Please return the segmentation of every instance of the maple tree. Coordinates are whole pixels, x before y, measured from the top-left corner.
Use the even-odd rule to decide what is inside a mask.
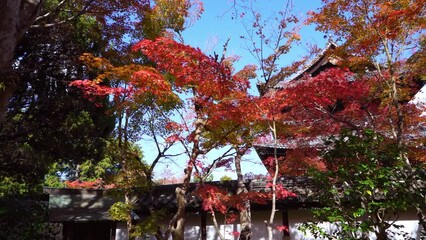
[[[425,196],[416,180],[424,178],[421,170],[425,160],[417,152],[424,152],[418,144],[423,141],[418,128],[425,121],[421,114],[424,109],[406,101],[401,101],[400,112],[405,117],[403,121],[404,130],[400,137],[392,135],[394,127],[396,112],[390,111],[387,99],[383,97],[383,87],[378,79],[371,75],[360,75],[344,70],[336,68],[325,71],[314,77],[307,77],[279,92],[275,96],[285,96],[279,109],[286,109],[285,113],[280,113],[282,121],[290,125],[291,132],[281,139],[285,142],[296,141],[301,148],[287,154],[283,173],[294,173],[300,167],[305,168],[314,167],[320,170],[315,176],[321,183],[320,189],[324,189],[324,178],[333,179],[326,191],[330,195],[324,194],[319,195],[331,197],[320,199],[327,206],[334,206],[316,212],[316,216],[323,220],[325,216],[329,217],[326,221],[335,221],[339,217],[349,224],[347,228],[341,227],[353,235],[341,232],[342,236],[358,238],[357,231],[365,234],[369,231],[374,232],[379,239],[387,239],[391,226],[383,214],[388,211],[396,212],[405,209],[405,206],[419,206],[423,204],[420,196]],[[372,207],[382,191],[387,192],[393,192],[395,198],[387,196],[385,201]],[[346,199],[351,198],[355,208],[359,202],[365,204],[359,207],[360,212],[356,213],[349,211]],[[378,144],[379,148],[372,147],[371,142],[363,142],[369,140],[367,130],[373,132],[376,139],[381,139]],[[341,202],[333,202],[342,184],[349,184],[348,189],[341,195]],[[321,144],[321,139],[334,134],[338,140],[332,141],[328,147]],[[411,182],[412,188],[394,185],[396,178],[404,182]],[[359,218],[370,216],[372,220],[362,226],[358,224]],[[317,155],[319,151],[313,148],[326,147],[323,158]],[[349,131],[346,136],[337,137],[343,130]],[[358,144],[367,148],[361,149],[351,149]],[[306,155],[300,154],[304,149],[312,150]],[[310,225],[312,230],[318,234],[316,226]],[[357,135],[359,142],[350,142]],[[379,170],[382,177],[375,178]],[[360,191],[366,195],[360,199]],[[305,160],[301,166],[300,156]],[[417,89],[414,84],[412,93]],[[374,218],[374,213],[381,217]],[[338,208],[340,212],[331,210]],[[315,88],[315,92],[308,91]],[[365,185],[368,180],[369,186]],[[368,194],[374,192],[379,194]],[[343,148],[348,145],[348,149]]]
[[[233,233],[239,236],[240,239],[250,239],[252,233],[244,230],[243,227],[241,218],[251,217],[244,211],[251,206],[247,206],[247,202],[266,205],[273,198],[273,194],[275,194],[277,199],[284,199],[297,196],[295,194],[290,192],[281,185],[276,184],[276,189],[275,193],[273,191],[261,192],[249,191],[239,192],[240,188],[234,189],[225,189],[222,187],[227,185],[223,183],[221,187],[210,184],[200,185],[197,190],[197,194],[202,200],[202,206],[203,210],[210,213],[215,227],[220,239],[225,239],[219,229],[215,214],[215,212],[218,212],[224,216],[227,224],[235,222],[239,216],[233,212],[230,212],[230,209],[235,210],[239,212],[240,223],[242,228],[241,232]],[[271,182],[265,185],[265,189],[269,189],[273,187]],[[236,184],[241,184],[238,180]],[[280,229],[280,225],[275,228]],[[241,212],[243,212],[243,216],[241,216]]]
[[[194,49],[178,43],[166,38],[160,38],[155,41],[149,41],[145,40],[134,46],[134,48],[139,49],[152,61],[156,63],[158,69],[166,71],[173,76],[173,82],[174,86],[178,92],[184,92],[191,96],[188,100],[192,109],[194,117],[193,122],[185,123],[186,131],[190,134],[186,137],[178,136],[181,139],[187,141],[186,146],[187,152],[189,159],[187,163],[183,185],[176,189],[176,196],[178,204],[178,210],[172,220],[166,235],[170,231],[174,239],[183,239],[183,233],[185,221],[186,192],[189,186],[194,169],[199,171],[201,157],[216,147],[216,144],[204,144],[205,140],[204,134],[208,129],[212,129],[225,121],[235,113],[232,109],[237,110],[239,106],[234,105],[239,95],[244,94],[248,87],[248,82],[246,78],[241,78],[236,75],[232,75],[229,69],[214,58],[206,56],[198,49]],[[224,138],[232,132],[224,132],[222,138]],[[239,115],[233,115],[234,119]],[[193,145],[190,148],[188,144]]]
[[[240,188],[237,192],[240,197],[248,194],[243,181],[240,163],[242,155],[251,147],[250,143],[253,139],[252,129],[248,126],[257,115],[253,102],[253,98],[247,95],[248,79],[253,77],[254,67],[250,65],[233,75],[232,60],[223,57],[220,61],[215,57],[206,56],[198,49],[194,49],[167,38],[158,38],[154,41],[145,40],[134,46],[134,50],[140,50],[148,59],[156,64],[155,68],[132,64],[119,67],[115,67],[104,59],[88,55],[81,57],[88,61],[89,65],[105,70],[93,81],[83,80],[74,81],[72,85],[83,89],[86,96],[94,101],[99,97],[112,95],[117,107],[117,111],[125,111],[127,116],[131,115],[133,111],[141,111],[141,109],[154,108],[158,116],[165,117],[165,126],[161,129],[166,129],[170,137],[164,137],[165,142],[170,146],[178,141],[183,144],[189,159],[185,172],[183,186],[177,189],[178,211],[165,233],[155,233],[158,239],[167,238],[170,233],[177,239],[182,237],[185,218],[186,192],[195,168],[195,177],[200,180],[202,185],[206,176],[212,168],[228,165],[232,159],[228,153],[214,160],[211,164],[203,162],[203,156],[212,150],[228,144],[232,145],[231,149],[236,149],[235,160],[239,177]],[[182,110],[190,113],[191,119],[179,111],[173,115],[182,117],[182,122],[178,123],[163,111],[168,108],[173,111]],[[123,79],[125,84],[112,87],[101,84],[103,80],[114,78]],[[150,171],[146,171],[147,181],[152,181],[152,170],[159,159],[167,157],[164,151],[159,150],[159,154],[151,166]],[[152,129],[152,136],[159,147],[157,130]],[[247,203],[248,199],[246,196],[241,202]],[[247,209],[240,206],[242,213]],[[185,99],[181,99],[184,92]]]
[[[267,110],[272,106],[269,100],[252,96],[240,98],[240,107],[234,110],[239,119],[235,119],[230,115],[226,115],[227,120],[220,125],[220,132],[232,132],[220,143],[224,146],[232,146],[234,153],[233,159],[237,175],[237,179],[238,185],[236,194],[241,196],[240,201],[244,202],[244,207],[237,208],[240,216],[241,232],[239,235],[240,239],[251,239],[251,225],[250,198],[245,197],[248,192],[245,186],[241,168],[242,157],[249,151],[258,137],[265,134],[265,125],[268,133],[271,128],[273,123],[269,117]],[[278,62],[279,58],[289,52],[292,45],[301,38],[296,32],[296,27],[289,31],[285,30],[288,26],[299,21],[293,16],[286,17],[289,10],[290,1],[287,1],[286,9],[281,12],[274,19],[277,23],[278,34],[272,34],[266,38],[268,21],[263,21],[260,15],[251,8],[242,8],[253,15],[253,24],[251,29],[246,26],[248,33],[247,39],[252,45],[247,47],[251,52],[259,63],[263,78],[270,82],[276,81],[280,78],[288,75],[302,64],[303,60],[294,63],[292,66],[278,69]],[[267,185],[267,188],[271,188],[271,194],[263,197],[272,200],[271,218],[267,222],[269,239],[273,239],[273,223],[276,210],[275,205],[277,198],[280,199],[281,195],[286,196],[287,191],[280,185],[276,183],[279,173],[275,172],[270,180],[271,184]],[[254,66],[248,66],[250,67],[238,73],[248,77],[253,78]],[[208,137],[216,137],[211,132],[212,129],[210,125],[207,129]],[[269,49],[272,54],[265,57],[267,51],[264,49]],[[240,13],[241,18],[245,18],[247,12]],[[216,229],[218,228],[213,212],[212,214]],[[278,166],[278,158],[276,158],[276,166]],[[210,207],[210,212],[215,211]],[[260,40],[255,39],[257,35]],[[229,112],[230,107],[226,107]],[[221,206],[223,212],[224,206]]]
[[[322,217],[330,217],[328,221],[343,221],[354,224],[361,218],[376,215],[368,224],[351,228],[352,233],[365,234],[372,230],[378,239],[388,239],[390,225],[387,225],[383,213],[387,211],[397,212],[404,209],[408,202],[417,209],[420,222],[425,222],[421,207],[423,204],[421,186],[414,182],[411,174],[424,167],[424,151],[422,144],[424,137],[421,132],[425,121],[423,114],[424,106],[414,104],[411,100],[415,93],[421,88],[423,72],[411,59],[416,58],[420,63],[424,57],[423,38],[425,1],[341,1],[325,0],[322,8],[317,13],[312,13],[309,22],[317,24],[318,29],[333,34],[344,42],[337,49],[326,54],[333,57],[339,67],[328,69],[315,76],[303,76],[281,85],[281,89],[270,90],[266,97],[279,100],[279,105],[272,113],[287,127],[287,131],[277,135],[281,143],[299,147],[292,152],[288,152],[284,170],[291,173],[301,166],[297,163],[293,165],[290,161],[299,161],[299,156],[308,157],[304,168],[315,167],[325,172],[318,171],[316,176],[327,176],[332,182],[329,189],[334,190],[338,183],[349,183],[348,190],[342,193],[341,204],[335,204],[332,197],[323,203],[332,206],[342,212],[333,212],[331,208],[323,208]],[[370,140],[366,131],[372,131],[380,147],[367,149],[361,154],[358,149],[345,149],[338,147],[348,145],[348,139],[356,139],[358,146],[368,145]],[[337,139],[325,150],[323,159],[317,156],[318,151],[314,151],[303,156],[299,150],[325,147],[321,139],[331,135]],[[354,204],[363,193],[368,201],[357,201],[364,205],[359,208],[361,212],[352,213],[344,203],[344,199],[354,199]],[[372,207],[379,196],[368,193],[374,191],[380,193],[404,191],[394,198],[388,195],[379,209]],[[414,186],[410,189],[394,185],[394,179],[402,179]],[[349,131],[349,136],[338,137],[344,130]],[[329,161],[325,161],[329,153],[335,153]],[[374,176],[376,167],[380,172],[380,176]],[[425,176],[420,174],[413,179],[421,179]],[[311,230],[317,231],[319,227],[315,226]],[[349,156],[342,156],[346,150]],[[384,153],[383,149],[393,149]],[[412,197],[407,200],[403,195]],[[365,185],[368,180],[370,185]]]
[[[313,139],[331,134],[337,134],[344,128],[359,131],[369,128],[382,135],[392,139],[399,145],[408,145],[415,148],[422,140],[418,132],[418,128],[424,120],[421,114],[423,106],[415,106],[410,100],[422,85],[420,77],[422,72],[411,71],[413,64],[406,59],[412,55],[421,56],[422,49],[420,45],[423,37],[420,32],[424,23],[413,19],[413,14],[423,14],[422,8],[416,8],[421,2],[415,0],[413,5],[402,4],[386,5],[369,3],[360,7],[359,3],[344,4],[338,1],[325,1],[326,5],[319,13],[313,13],[311,21],[319,24],[319,29],[327,30],[345,38],[345,43],[332,53],[338,56],[340,68],[329,69],[314,77],[306,76],[300,80],[290,81],[282,91],[277,91],[275,97],[284,97],[279,109],[284,109],[283,121],[288,123],[292,121],[293,135],[286,138],[309,137]],[[387,23],[376,27],[378,21],[386,14],[392,15],[393,11],[398,13],[407,12],[407,15],[402,15],[391,24],[411,24],[402,34],[399,28],[395,28],[395,32],[387,35],[381,35],[381,31],[391,31]],[[351,18],[327,18],[328,14],[338,11],[349,13]],[[351,32],[356,30],[361,26],[374,36],[369,37],[361,36]],[[409,157],[403,153],[402,157],[407,164],[411,164]],[[366,73],[364,68],[360,71],[356,71],[361,66],[370,66]],[[411,160],[417,162],[423,160],[420,158]],[[372,15],[365,16],[364,11]]]
[[[224,67],[214,62],[214,60],[205,56],[200,51],[179,44],[166,38],[161,38],[154,42],[146,40],[135,46],[135,48],[142,48],[144,54],[158,65],[160,69],[165,68],[176,78],[173,84],[182,89],[191,86],[194,92],[196,87],[191,85],[198,83],[195,100],[197,104],[204,104],[203,101],[205,97],[210,111],[203,110],[198,110],[198,114],[211,119],[208,124],[213,124],[223,118],[219,115],[211,116],[211,111],[214,111],[217,105],[213,101],[220,100],[224,102],[225,92],[227,85],[235,88],[227,91],[247,88],[247,83],[241,80],[238,82],[231,82],[230,77],[230,73],[226,72]],[[167,102],[179,100],[177,95],[172,92],[171,83],[159,73],[157,69],[141,66],[129,65],[108,71],[98,76],[98,79],[103,79],[112,74],[121,79],[127,79],[127,86],[123,88],[120,86],[115,88],[99,85],[99,81],[75,81],[72,85],[82,87],[90,97],[112,94],[115,99],[119,99],[118,109],[126,109],[126,116],[129,116],[130,105],[134,107],[138,103],[132,100],[140,101],[136,108],[140,110],[141,104],[150,102],[150,106],[157,107],[157,111],[161,111],[157,106],[166,106]],[[185,175],[185,188],[187,188],[190,181],[192,168],[197,161],[200,152],[199,140],[200,136],[192,136],[195,134],[200,135],[204,124],[206,124],[200,115],[197,125],[197,130],[188,136],[186,141],[190,143],[195,141],[196,150],[188,151],[191,158],[189,162],[187,172],[191,172]],[[185,123],[186,126],[178,124],[170,120],[165,128],[177,131],[165,140],[171,144],[177,141],[183,141],[179,128],[188,127],[190,123]],[[218,81],[221,83],[216,82],[202,81],[196,79],[201,77],[196,64],[202,64],[203,73],[210,74],[210,81]],[[180,57],[189,57],[186,59],[181,59],[175,60],[174,64],[161,65],[160,59],[172,58],[174,54]],[[92,64],[112,67],[102,59],[92,59]],[[159,52],[159,47],[165,51],[169,47],[174,47],[176,52],[170,52],[169,48],[167,52]],[[218,86],[223,86],[225,89],[217,89],[211,85]],[[163,152],[159,152],[158,157],[166,157]],[[198,91],[205,94],[201,99],[198,95]],[[177,197],[185,202],[184,196],[180,195]],[[197,61],[192,59],[195,55],[199,60]],[[179,53],[183,50],[190,52],[188,53]],[[157,158],[151,168],[151,172],[156,162]],[[186,62],[178,62],[181,61],[187,61],[193,65],[190,65]],[[188,75],[184,72],[188,70],[190,75]],[[161,57],[154,54],[163,54]],[[220,69],[215,71],[214,67]],[[213,68],[207,65],[212,64]],[[179,207],[185,207],[184,204]],[[155,50],[155,52],[149,52]]]
[[[114,130],[116,118],[114,104],[105,96],[97,98],[99,106],[92,105],[83,97],[81,93],[68,85],[71,80],[97,76],[100,70],[95,68],[90,68],[77,58],[85,52],[106,58],[117,66],[127,64],[135,59],[127,55],[129,43],[148,35],[166,34],[164,28],[170,29],[177,28],[183,29],[182,22],[169,27],[175,20],[170,17],[164,27],[152,29],[144,20],[153,15],[159,20],[162,14],[155,10],[152,1],[78,1],[70,0],[60,1],[40,1],[14,1],[15,5],[7,3],[4,7],[21,7],[21,14],[34,14],[35,20],[27,25],[29,29],[10,29],[16,26],[11,23],[0,27],[1,34],[8,37],[0,40],[2,61],[2,65],[9,69],[5,76],[13,76],[17,83],[16,92],[7,84],[3,90],[3,74],[0,80],[1,107],[8,105],[6,114],[1,113],[0,128],[1,183],[6,187],[2,193],[15,196],[30,195],[41,191],[42,182],[58,187],[64,187],[61,179],[90,181],[101,177],[105,180],[110,175],[119,171],[120,165],[117,161],[117,151],[112,151],[118,143]],[[38,4],[39,12],[31,10],[24,2]],[[21,230],[13,228],[4,229],[2,224],[2,231],[7,235]],[[139,158],[141,153],[135,154],[132,144],[130,156]],[[1,21],[11,16],[3,13],[0,17]],[[119,84],[113,78],[105,84]],[[2,219],[11,210],[6,207]],[[186,1],[179,1],[182,6],[187,7]],[[12,189],[19,185],[19,191],[8,191]],[[9,59],[11,53],[15,55],[15,59]],[[172,13],[175,8],[170,8],[167,13]],[[18,21],[23,24],[26,19],[22,18]],[[13,94],[11,99],[2,98]],[[185,14],[181,6],[179,13]],[[3,10],[12,14],[18,12]],[[172,18],[179,18],[175,13]],[[20,32],[14,35],[13,30]],[[139,125],[135,122],[132,127]],[[134,139],[135,135],[128,134]],[[32,212],[29,208],[24,211]]]
[[[267,89],[275,84],[282,79],[289,76],[302,66],[306,59],[294,62],[289,66],[283,67],[279,67],[279,61],[289,53],[294,45],[300,40],[298,18],[291,14],[291,9],[292,1],[285,1],[283,4],[283,9],[275,15],[267,17],[263,16],[254,9],[251,2],[246,6],[242,3],[236,3],[239,1],[234,1],[235,14],[241,18],[247,34],[241,37],[245,41],[247,49],[257,61],[261,75],[261,79],[266,83],[257,85],[262,96]],[[251,144],[258,144],[260,139],[271,136],[274,145],[273,156],[264,162],[269,162],[268,166],[271,177],[269,186],[271,189],[271,211],[269,219],[264,221],[268,231],[268,239],[273,239],[274,222],[276,210],[276,202],[283,189],[281,185],[277,184],[278,177],[280,176],[279,167],[282,159],[278,157],[277,151],[278,141],[278,131],[283,131],[282,125],[278,124],[274,112],[279,106],[278,97],[277,99],[262,97],[255,102],[254,108],[258,111],[254,120],[262,130],[251,136],[256,136],[256,140],[252,139]],[[242,13],[238,12],[241,7]]]
[[[249,152],[256,135],[261,133],[263,128],[258,124],[259,112],[256,107],[258,98],[247,94],[245,91],[235,95],[233,101],[220,106],[215,110],[222,112],[221,121],[216,124],[206,126],[204,147],[211,147],[227,149],[223,155],[213,161],[213,162],[205,171],[204,175],[207,176],[213,168],[224,167],[231,170],[233,162],[237,178],[237,185],[234,193],[229,193],[230,189],[211,188],[211,195],[215,196],[215,190],[217,190],[219,195],[225,191],[234,196],[234,200],[239,199],[239,207],[235,208],[238,212],[241,229],[239,236],[240,239],[250,239],[251,235],[251,223],[250,198],[255,198],[259,199],[263,198],[256,193],[250,194],[246,186],[242,171],[241,163],[244,156]],[[222,56],[221,62],[231,70],[235,77],[246,79],[251,79],[255,77],[256,66],[252,65],[248,65],[241,70],[234,73],[233,63],[239,58]],[[204,210],[211,213],[212,219],[219,236],[223,239],[224,236],[220,233],[216,218],[215,211],[219,212],[226,215],[223,209],[233,208],[232,204],[222,202],[222,211],[215,208],[207,208]],[[209,185],[202,177],[198,191],[204,197],[203,193]],[[202,198],[204,203],[211,200]],[[263,195],[264,199],[270,195]]]
[[[424,1],[399,1],[391,3],[387,1],[364,2],[358,1],[347,3],[340,1],[324,1],[324,6],[318,13],[313,13],[310,21],[318,24],[318,29],[334,34],[344,40],[343,45],[336,51],[344,54],[341,65],[353,70],[363,66],[370,66],[370,81],[377,81],[377,85],[371,82],[370,87],[375,87],[376,95],[382,91],[382,96],[376,96],[381,100],[383,109],[386,105],[395,115],[387,119],[394,121],[390,124],[393,129],[389,129],[398,144],[402,142],[403,134],[408,127],[404,128],[405,114],[404,109],[401,105],[409,100],[418,89],[416,76],[422,72],[409,71],[412,65],[406,60],[416,51],[422,52],[420,46],[423,36],[421,32],[424,27],[424,22],[420,20],[424,12]],[[330,14],[339,13],[334,17],[330,17]],[[343,17],[343,12],[349,15]]]
[[[147,234],[141,230],[153,232],[161,238],[161,234],[156,234],[157,229],[147,229],[143,224],[133,225],[131,213],[135,206],[133,200],[138,191],[142,191],[149,195],[154,185],[153,173],[156,166],[162,158],[169,158],[174,156],[166,153],[176,142],[176,135],[170,134],[176,131],[174,123],[169,112],[180,106],[180,100],[176,95],[171,93],[171,84],[164,80],[160,72],[148,65],[144,58],[140,58],[135,54],[129,54],[131,61],[124,61],[115,59],[108,55],[104,57],[96,57],[90,54],[84,54],[81,58],[88,68],[99,72],[93,81],[83,80],[74,81],[71,85],[82,89],[87,99],[99,106],[103,106],[105,97],[111,96],[111,113],[117,117],[117,125],[115,133],[117,139],[116,146],[117,151],[115,157],[120,165],[117,176],[110,180],[124,196],[124,203],[117,203],[112,207],[110,212],[120,221],[126,221],[130,237],[134,238],[139,234]],[[192,14],[197,18],[203,11],[201,2],[183,1],[164,1],[158,0],[153,7],[147,11],[141,24],[142,37],[153,38],[163,35],[172,36],[173,32],[178,33],[185,28],[186,18]],[[153,159],[148,160],[152,163],[148,165],[142,162],[140,154],[132,150],[132,143],[140,140],[142,135],[149,135],[155,143],[157,154]],[[156,221],[156,209],[150,209],[151,218],[158,226],[158,218]],[[189,10],[196,5],[194,11]]]

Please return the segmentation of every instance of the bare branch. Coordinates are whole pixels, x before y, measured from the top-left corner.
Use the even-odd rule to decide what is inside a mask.
[[[44,14],[37,17],[34,22],[36,22],[42,19],[49,17],[52,13],[57,13],[55,12],[59,11],[62,6],[63,5],[68,1],[66,0],[61,0],[63,1],[59,2],[55,9]]]
[[[79,17],[85,14],[89,13],[89,8],[94,1],[95,0],[90,0],[79,10],[75,11],[78,12],[74,15],[63,20],[51,23],[41,24],[35,24],[31,25],[31,28],[41,28],[52,27],[63,24],[78,18]]]

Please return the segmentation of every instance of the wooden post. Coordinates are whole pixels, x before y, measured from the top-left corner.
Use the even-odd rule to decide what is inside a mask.
[[[201,240],[206,240],[207,238],[207,219],[206,212],[204,210],[200,209],[201,224],[200,228],[201,234]]]
[[[287,227],[287,230],[283,230],[283,239],[286,239],[286,236],[290,236],[289,227],[288,210],[287,208],[282,208],[282,222],[283,226]]]

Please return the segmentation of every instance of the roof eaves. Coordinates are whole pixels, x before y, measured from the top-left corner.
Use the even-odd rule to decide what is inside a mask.
[[[269,84],[263,84],[263,88],[267,88],[277,90],[283,89],[282,85],[291,81],[296,80],[302,77],[305,73],[307,71],[314,66],[319,63],[319,62],[325,55],[330,49],[333,49],[337,47],[336,43],[332,41],[329,41],[324,49],[313,59],[308,63],[310,64],[306,64],[304,68],[301,69],[297,72],[293,74],[291,78],[282,80],[272,84],[274,86],[266,86]]]

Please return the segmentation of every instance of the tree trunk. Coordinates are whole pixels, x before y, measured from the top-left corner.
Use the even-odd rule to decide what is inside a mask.
[[[223,236],[218,223],[217,220],[215,213],[214,209],[213,211],[212,209],[210,212],[212,216],[212,220],[216,231],[217,237],[217,238],[221,240],[225,240],[225,237]]]
[[[241,227],[241,230],[239,240],[250,240],[252,236],[251,221],[251,213],[250,204],[249,200],[244,202],[245,208],[241,210],[240,209],[239,215]],[[243,175],[242,176],[241,163],[242,157],[245,151],[246,150],[241,150],[237,148],[236,147],[235,167],[236,169],[238,186],[237,190],[237,194],[247,193],[248,191],[245,185]]]
[[[184,187],[177,187],[175,191],[177,200],[177,207],[178,209],[176,214],[175,215],[175,220],[172,224],[171,231],[172,239],[175,240],[184,240],[184,231],[185,223],[186,217],[185,219],[186,211],[186,202],[187,204],[186,195],[186,191]]]
[[[377,240],[388,240],[387,233],[386,234],[386,229],[381,227],[379,227],[378,231],[376,233]]]
[[[417,207],[417,214],[419,221],[419,225],[422,226],[422,230],[420,232],[420,236],[424,236],[421,234],[425,234],[426,236],[426,219],[423,213],[423,210],[421,208]]]
[[[43,3],[43,0],[0,0],[0,78],[0,122],[3,121],[9,102],[18,86],[19,78],[14,72],[12,67],[15,48],[19,40],[30,27],[35,20]]]
[[[268,240],[273,240],[273,225],[275,217],[276,209],[276,185],[278,177],[279,171],[277,148],[278,143],[277,134],[276,123],[274,119],[270,128],[272,131],[273,136],[274,140],[274,171],[272,181],[272,188],[271,211],[269,221],[265,221],[267,227],[268,233]]]
[[[130,210],[127,214],[127,220],[126,222],[127,228],[129,239],[134,239],[136,238],[132,236],[134,229],[133,230],[132,215],[132,210]],[[125,198],[125,203],[128,207],[129,206],[133,203],[131,203],[131,198],[129,194],[126,189],[125,191],[127,192],[124,194]]]
[[[186,192],[188,189],[190,184],[193,168],[196,161],[200,153],[200,147],[199,143],[201,135],[204,129],[205,122],[201,118],[197,117],[195,124],[196,128],[193,132],[194,136],[193,144],[193,148],[191,154],[190,159],[185,170],[185,175],[182,187],[177,187],[176,190],[177,207],[177,211],[175,215],[171,221],[169,227],[173,240],[184,240],[184,235],[186,215],[186,204],[187,206]],[[198,109],[196,105],[195,109],[198,114]],[[168,234],[165,235],[168,236]]]

